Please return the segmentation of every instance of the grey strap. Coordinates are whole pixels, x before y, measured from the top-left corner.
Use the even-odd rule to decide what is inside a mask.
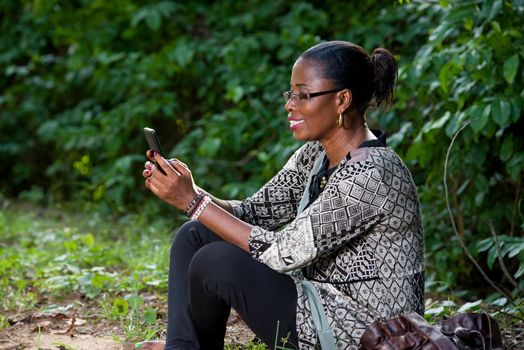
[[[321,349],[326,350],[336,350],[336,345],[333,333],[326,316],[325,311],[323,307],[322,302],[314,286],[311,282],[307,280],[303,280],[302,285],[306,294],[311,310],[317,334],[320,343]]]
[[[313,284],[308,280],[304,278],[302,285],[308,300],[312,314],[314,323],[319,341],[322,349],[325,350],[335,350],[336,348],[334,336],[327,319],[324,308],[322,304],[322,301]],[[299,205],[298,214],[299,214],[305,209],[309,202],[309,188],[311,184],[313,176],[318,173],[322,165],[325,154],[323,150],[317,158],[309,175],[308,181]]]
[[[325,154],[325,151],[322,151],[319,155],[315,162],[311,171],[309,175],[308,181],[305,188],[303,195],[299,204],[298,213],[299,214],[305,209],[309,202],[309,188],[312,181],[313,176],[319,171],[322,165]]]

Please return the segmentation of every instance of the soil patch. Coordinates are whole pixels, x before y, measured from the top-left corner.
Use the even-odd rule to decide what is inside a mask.
[[[68,305],[58,306],[51,311],[43,312],[32,310],[23,313],[10,315],[7,319],[11,326],[0,331],[0,350],[20,350],[24,349],[47,350],[110,350],[131,349],[135,346],[131,343],[121,344],[125,338],[121,323],[108,321],[95,316],[92,310],[98,306],[93,304],[72,310]],[[255,336],[233,309],[227,324],[226,344],[246,345]],[[165,314],[161,313],[161,322],[165,324]],[[165,339],[165,333],[158,338]]]

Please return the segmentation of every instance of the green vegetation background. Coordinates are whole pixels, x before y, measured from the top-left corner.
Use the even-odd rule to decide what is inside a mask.
[[[400,69],[394,107],[386,112],[374,111],[368,116],[371,126],[387,130],[391,144],[412,171],[420,193],[426,238],[428,291],[482,297],[494,292],[463,252],[461,240],[508,299],[517,299],[524,286],[524,218],[522,209],[524,69],[524,0],[356,1],[208,1],[84,0],[5,0],[0,2],[0,201],[15,199],[33,203],[35,207],[71,207],[90,216],[120,218],[136,212],[144,227],[161,217],[173,220],[173,210],[162,204],[144,188],[141,175],[146,147],[142,131],[144,126],[156,128],[167,154],[183,160],[191,169],[198,185],[223,198],[241,198],[252,193],[270,178],[299,146],[288,130],[281,92],[288,89],[291,66],[299,53],[321,40],[352,40],[368,50],[386,46],[398,57]],[[93,236],[73,236],[92,245]],[[4,287],[13,282],[4,276]]]

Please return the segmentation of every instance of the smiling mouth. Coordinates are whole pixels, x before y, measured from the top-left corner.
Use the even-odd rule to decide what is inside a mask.
[[[293,120],[291,121],[290,122],[290,126],[293,127],[300,124],[304,122],[303,120]]]

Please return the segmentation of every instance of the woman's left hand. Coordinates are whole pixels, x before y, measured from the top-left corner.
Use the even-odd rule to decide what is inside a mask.
[[[158,154],[154,156],[156,163],[160,165],[167,175],[165,175],[153,164],[150,169],[151,174],[145,181],[147,187],[157,196],[169,204],[174,206],[179,209],[184,210],[193,200],[197,195],[198,189],[193,180],[191,172],[185,164],[176,159],[167,160]]]

